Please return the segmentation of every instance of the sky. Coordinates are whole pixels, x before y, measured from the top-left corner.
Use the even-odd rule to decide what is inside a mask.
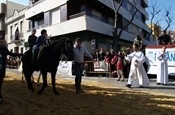
[[[160,21],[159,25],[163,28],[161,29],[165,29],[167,26],[166,22],[165,21],[165,15],[166,13],[164,12],[168,10],[170,13],[171,19],[174,20],[169,29],[167,30],[171,30],[175,31],[175,9],[174,4],[175,6],[175,0],[148,0],[149,6],[147,10],[149,14],[149,18],[153,17],[150,15],[151,8],[149,7],[151,6],[155,6],[152,4],[156,4],[156,8],[158,10],[156,11],[161,10],[161,11],[156,17],[153,22],[157,22],[157,20],[161,20]],[[150,20],[148,21],[147,22],[147,23],[151,21]]]
[[[29,1],[30,0],[8,0],[9,1],[10,1],[21,4],[26,5],[28,5]],[[7,0],[1,0],[0,0],[0,3],[4,2],[3,3]]]

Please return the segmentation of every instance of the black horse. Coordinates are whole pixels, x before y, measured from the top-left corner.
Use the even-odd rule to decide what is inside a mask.
[[[31,81],[31,77],[34,71],[40,70],[40,71],[42,75],[43,80],[43,84],[42,88],[38,91],[38,94],[41,94],[44,90],[46,86],[47,88],[47,72],[49,72],[51,73],[51,77],[52,83],[53,91],[56,95],[60,95],[59,94],[56,90],[55,83],[55,78],[57,70],[57,68],[59,64],[60,59],[63,55],[68,58],[66,59],[72,61],[73,59],[73,41],[68,38],[62,38],[54,42],[47,47],[44,47],[36,63],[31,63],[32,57],[32,51],[30,50],[26,51],[23,56],[22,59],[23,67],[22,65],[24,76],[27,82],[28,89],[34,92],[34,89]]]

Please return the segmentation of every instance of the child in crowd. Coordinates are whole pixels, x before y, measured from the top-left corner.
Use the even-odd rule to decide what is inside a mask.
[[[120,54],[118,57],[117,65],[116,63],[117,71],[117,77],[118,75],[117,81],[120,81],[121,78],[121,81],[124,81],[123,66],[123,62],[122,57]]]

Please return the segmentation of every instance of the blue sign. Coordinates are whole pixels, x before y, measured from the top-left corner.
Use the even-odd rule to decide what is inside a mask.
[[[157,56],[159,52],[157,51],[149,51],[147,57],[150,61],[157,61]],[[170,62],[174,61],[175,63],[175,51],[167,51],[166,53],[168,57],[168,61]]]

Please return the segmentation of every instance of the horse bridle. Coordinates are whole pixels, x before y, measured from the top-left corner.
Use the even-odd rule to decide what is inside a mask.
[[[68,57],[64,54],[63,49],[60,57],[60,58],[62,62],[65,58],[66,59],[66,63],[67,61],[69,57]],[[67,53],[69,49],[68,50],[68,45],[65,41],[64,46]],[[69,56],[69,55],[68,54],[68,56]]]

